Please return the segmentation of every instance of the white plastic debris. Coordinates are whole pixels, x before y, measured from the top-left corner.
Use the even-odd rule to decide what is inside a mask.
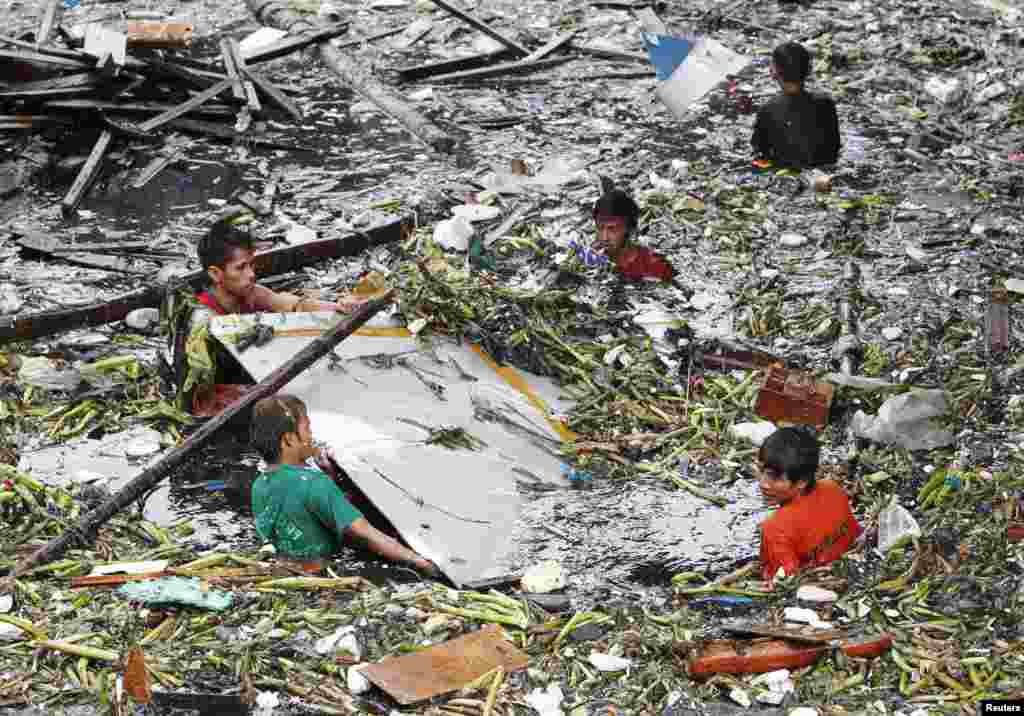
[[[106,27],[99,23],[90,23],[85,27],[84,48],[85,52],[95,57],[103,57],[106,53],[110,53],[114,63],[122,67],[126,60],[127,38],[125,34]]]
[[[305,226],[293,222],[286,233],[285,239],[288,243],[293,245],[311,242],[316,240],[317,236],[316,231]]]
[[[729,694],[730,698],[735,702],[745,708],[749,708],[751,706],[752,702],[748,693],[744,690],[737,687],[732,689]]]
[[[932,77],[925,83],[924,88],[925,92],[942,104],[948,105],[954,103],[963,97],[965,92],[962,82],[956,78],[943,79],[939,77]]]
[[[673,72],[669,79],[657,83],[656,95],[675,117],[682,118],[686,114],[691,104],[700,98],[731,74],[736,74],[749,64],[750,59],[733,51],[720,43],[708,37],[700,37],[693,46],[686,58]]]
[[[23,384],[51,390],[72,391],[78,388],[82,381],[82,376],[75,370],[58,370],[47,357],[22,357],[18,375],[18,382]]]
[[[790,710],[787,716],[819,716],[819,713],[817,709],[812,707],[797,707]]]
[[[28,639],[29,635],[24,632],[17,626],[3,622],[0,622],[0,642],[18,641]]]
[[[359,660],[363,659],[363,652],[354,626],[349,625],[341,627],[331,634],[318,640],[315,644],[316,653],[323,655],[332,654],[339,651],[346,652],[355,659]]]
[[[0,595],[0,613],[5,613],[10,612],[13,607],[13,596],[10,594]]]
[[[609,366],[615,365],[616,361],[620,362],[623,367],[629,367],[633,362],[632,356],[628,353],[626,344],[621,344],[607,351],[604,357],[604,363]]]
[[[348,690],[353,694],[361,694],[367,691],[371,688],[371,683],[362,672],[366,664],[358,664],[348,668],[346,675],[346,682]]]
[[[548,560],[529,567],[525,572],[521,580],[521,587],[524,592],[541,594],[548,593],[564,588],[566,584],[565,573],[561,564],[556,560]]]
[[[149,332],[159,326],[160,318],[159,310],[155,308],[141,308],[131,311],[125,318],[125,324],[131,328],[138,331]]]
[[[918,247],[917,247],[910,243],[904,243],[904,251],[910,258],[919,263],[926,264],[930,262],[931,258],[931,254],[927,251]]]
[[[896,444],[908,450],[928,450],[953,444],[955,437],[952,432],[933,423],[933,419],[947,414],[949,410],[944,391],[936,390],[916,390],[893,397],[885,401],[880,408],[876,417],[872,417],[859,410],[852,419],[852,429],[857,436],[885,444]]]
[[[982,104],[1002,96],[1008,91],[1007,85],[1001,81],[998,81],[975,94],[974,101],[977,104]]]
[[[538,712],[539,716],[563,716],[563,711],[561,707],[564,695],[559,685],[554,683],[548,685],[546,689],[536,688],[526,696],[526,701],[529,706]]]
[[[715,304],[718,300],[715,295],[709,292],[701,292],[693,295],[693,296],[690,300],[690,306],[698,311],[703,311]]]
[[[1006,280],[1004,286],[1008,291],[1020,294],[1024,294],[1024,280],[1011,278]]]
[[[780,238],[779,241],[782,246],[793,248],[799,247],[805,245],[809,240],[807,237],[796,233],[783,233]]]
[[[789,622],[809,624],[820,621],[820,618],[814,610],[798,607],[786,607],[783,614],[784,620]]]
[[[244,60],[253,55],[258,51],[277,42],[286,36],[288,32],[268,27],[263,27],[245,37],[239,44],[239,50]]]
[[[592,665],[600,671],[605,672],[617,672],[627,670],[632,666],[632,662],[628,659],[604,653],[596,652],[591,652],[589,656],[589,660]]]
[[[9,284],[2,284],[0,287],[0,315],[11,314],[16,314],[23,308],[24,302],[13,285]]]
[[[463,218],[470,222],[485,221],[495,219],[501,215],[501,210],[497,207],[480,204],[465,204],[456,206],[451,209],[453,216]]]
[[[468,250],[469,242],[475,231],[471,224],[465,217],[457,216],[456,217],[438,222],[435,226],[433,234],[434,241],[444,248],[459,251]]]
[[[838,600],[838,594],[830,590],[811,585],[804,585],[798,588],[796,596],[798,600],[816,603],[831,603]]]
[[[893,341],[899,338],[903,332],[901,327],[897,326],[891,326],[882,329],[881,333],[886,340]]]
[[[766,439],[777,430],[776,426],[769,422],[745,422],[733,424],[729,429],[731,435],[740,439],[746,439],[756,446],[761,446]]]
[[[900,505],[894,494],[892,502],[879,514],[878,548],[883,554],[904,539],[920,537],[921,529],[914,517],[904,508]]]
[[[255,707],[253,713],[257,716],[270,716],[280,704],[279,696],[274,692],[269,692],[259,691],[257,695]]]
[[[763,687],[755,694],[758,702],[777,706],[781,704],[787,694],[795,691],[795,685],[791,678],[790,670],[782,669],[758,675],[751,683]]]

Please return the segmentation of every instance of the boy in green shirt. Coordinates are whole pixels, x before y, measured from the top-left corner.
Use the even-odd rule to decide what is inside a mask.
[[[345,535],[364,543],[369,550],[389,560],[408,564],[431,575],[438,575],[439,571],[434,564],[373,527],[348,501],[333,479],[323,472],[304,466],[310,456],[327,465],[328,459],[313,443],[310,421],[303,402],[291,396],[278,396],[259,401],[254,408],[252,432],[254,445],[270,467],[252,485],[252,506],[258,535],[273,544],[280,555],[293,559],[315,560],[327,557],[337,552]]]

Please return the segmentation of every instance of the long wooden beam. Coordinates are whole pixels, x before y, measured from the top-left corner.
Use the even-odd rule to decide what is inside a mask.
[[[218,82],[211,87],[195,96],[189,100],[139,125],[139,130],[145,132],[151,132],[171,121],[194,110],[206,102],[228,89],[233,81],[229,78]]]
[[[455,139],[420,113],[413,107],[378,80],[357,60],[346,56],[328,42],[322,42],[318,45],[321,59],[339,79],[402,125],[409,133],[428,146],[439,152],[450,152],[455,148]],[[279,0],[247,0],[249,8],[259,21],[294,33],[319,29],[307,19],[291,10],[287,4]]]
[[[67,214],[75,210],[90,188],[98,173],[104,155],[108,150],[113,139],[113,132],[106,128],[100,135],[93,147],[87,160],[80,170],[75,180],[62,201],[61,209],[63,214]]]

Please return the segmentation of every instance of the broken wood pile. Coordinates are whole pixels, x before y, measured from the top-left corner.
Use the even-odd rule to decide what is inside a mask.
[[[65,125],[79,136],[74,142],[92,146],[91,152],[61,202],[65,216],[75,211],[99,174],[105,157],[120,142],[153,142],[163,131],[176,130],[277,149],[304,151],[304,147],[259,139],[250,130],[254,118],[282,114],[294,120],[302,119],[302,112],[288,96],[256,70],[257,65],[345,33],[349,24],[343,22],[319,27],[283,39],[245,56],[233,39],[223,39],[219,58],[213,63],[202,63],[187,56],[193,34],[191,24],[130,22],[123,33],[98,23],[90,23],[81,34],[58,26],[65,46],[60,48],[50,38],[55,18],[46,12],[35,44],[0,35],[0,66],[12,66],[17,82],[0,86],[0,131],[33,131],[56,124]],[[146,182],[170,163],[165,161],[144,174]]]

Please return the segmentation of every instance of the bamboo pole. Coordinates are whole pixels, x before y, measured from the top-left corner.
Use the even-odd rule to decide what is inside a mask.
[[[227,424],[250,409],[256,402],[275,393],[318,360],[332,351],[336,346],[389,304],[395,295],[392,290],[380,299],[369,301],[328,333],[316,339],[196,432],[182,445],[174,449],[162,459],[136,476],[109,500],[82,518],[77,526],[68,528],[65,532],[30,555],[14,568],[14,577],[23,574],[39,564],[53,559],[74,544],[92,540],[99,528],[124,507],[133,503],[156,485],[173,470],[183,464]]]
[[[424,117],[391,90],[361,67],[358,61],[348,57],[327,41],[318,44],[321,59],[340,80],[397,121],[416,138],[438,152],[449,152],[455,147],[455,139]],[[276,0],[247,0],[248,8],[260,23],[294,33],[316,31],[318,26],[291,10],[287,3]]]

